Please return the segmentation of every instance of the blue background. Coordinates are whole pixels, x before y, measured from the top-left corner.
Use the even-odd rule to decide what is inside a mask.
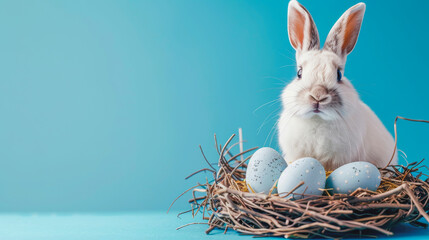
[[[199,180],[204,180],[203,175],[185,182],[184,176],[206,166],[197,147],[201,143],[210,160],[216,161],[212,135],[216,132],[221,143],[239,128],[243,128],[247,148],[255,146],[278,146],[274,130],[270,133],[280,110],[280,103],[276,100],[285,84],[295,76],[294,52],[288,41],[286,27],[288,1],[210,0],[154,1],[0,1],[0,212],[85,211],[132,211],[165,210],[176,196]],[[403,5],[400,1],[367,1],[367,10],[357,46],[348,59],[345,75],[352,81],[364,101],[375,111],[392,133],[395,115],[429,120],[428,82],[427,73],[429,51],[427,47],[427,23],[428,1],[410,1]],[[429,156],[427,139],[429,126],[417,123],[399,122],[399,147],[406,152],[410,161],[416,161]],[[340,15],[357,1],[303,1],[316,21],[323,42],[328,32]],[[188,209],[188,203],[183,198],[174,206],[175,210]]]

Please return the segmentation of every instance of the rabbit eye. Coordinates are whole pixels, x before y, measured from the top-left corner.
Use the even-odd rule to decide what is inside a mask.
[[[298,79],[301,79],[302,75],[302,67],[300,67],[297,72],[297,75]]]
[[[337,69],[337,80],[339,83],[342,79],[342,74],[340,70],[341,69]]]

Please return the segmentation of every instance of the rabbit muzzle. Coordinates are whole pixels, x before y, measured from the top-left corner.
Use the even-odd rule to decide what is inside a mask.
[[[320,112],[320,108],[331,103],[332,101],[332,97],[327,88],[323,86],[319,85],[318,85],[314,87],[307,93],[307,98],[309,103],[314,107],[313,112],[317,112],[316,113]]]

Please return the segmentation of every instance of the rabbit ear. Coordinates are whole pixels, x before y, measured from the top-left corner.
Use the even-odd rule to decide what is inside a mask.
[[[294,0],[290,0],[288,8],[288,31],[290,43],[297,52],[315,49],[320,49],[320,42],[318,32],[315,24],[310,14],[301,4]]]
[[[347,10],[339,19],[335,24],[330,31],[326,40],[323,48],[331,51],[343,57],[344,57],[352,51],[357,41],[359,34],[365,11],[365,3],[358,3]]]

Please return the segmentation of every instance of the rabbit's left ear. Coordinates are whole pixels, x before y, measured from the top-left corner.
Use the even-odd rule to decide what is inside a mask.
[[[289,39],[291,44],[298,54],[301,52],[317,49],[317,51],[320,47],[320,44],[318,32],[315,24],[310,14],[307,9],[295,0],[290,0],[288,7],[288,29]]]
[[[335,24],[330,31],[324,45],[323,49],[329,50],[333,52],[338,54],[339,56],[344,57],[352,51],[357,41],[359,34],[365,11],[365,3],[358,3],[347,10],[340,18]]]

